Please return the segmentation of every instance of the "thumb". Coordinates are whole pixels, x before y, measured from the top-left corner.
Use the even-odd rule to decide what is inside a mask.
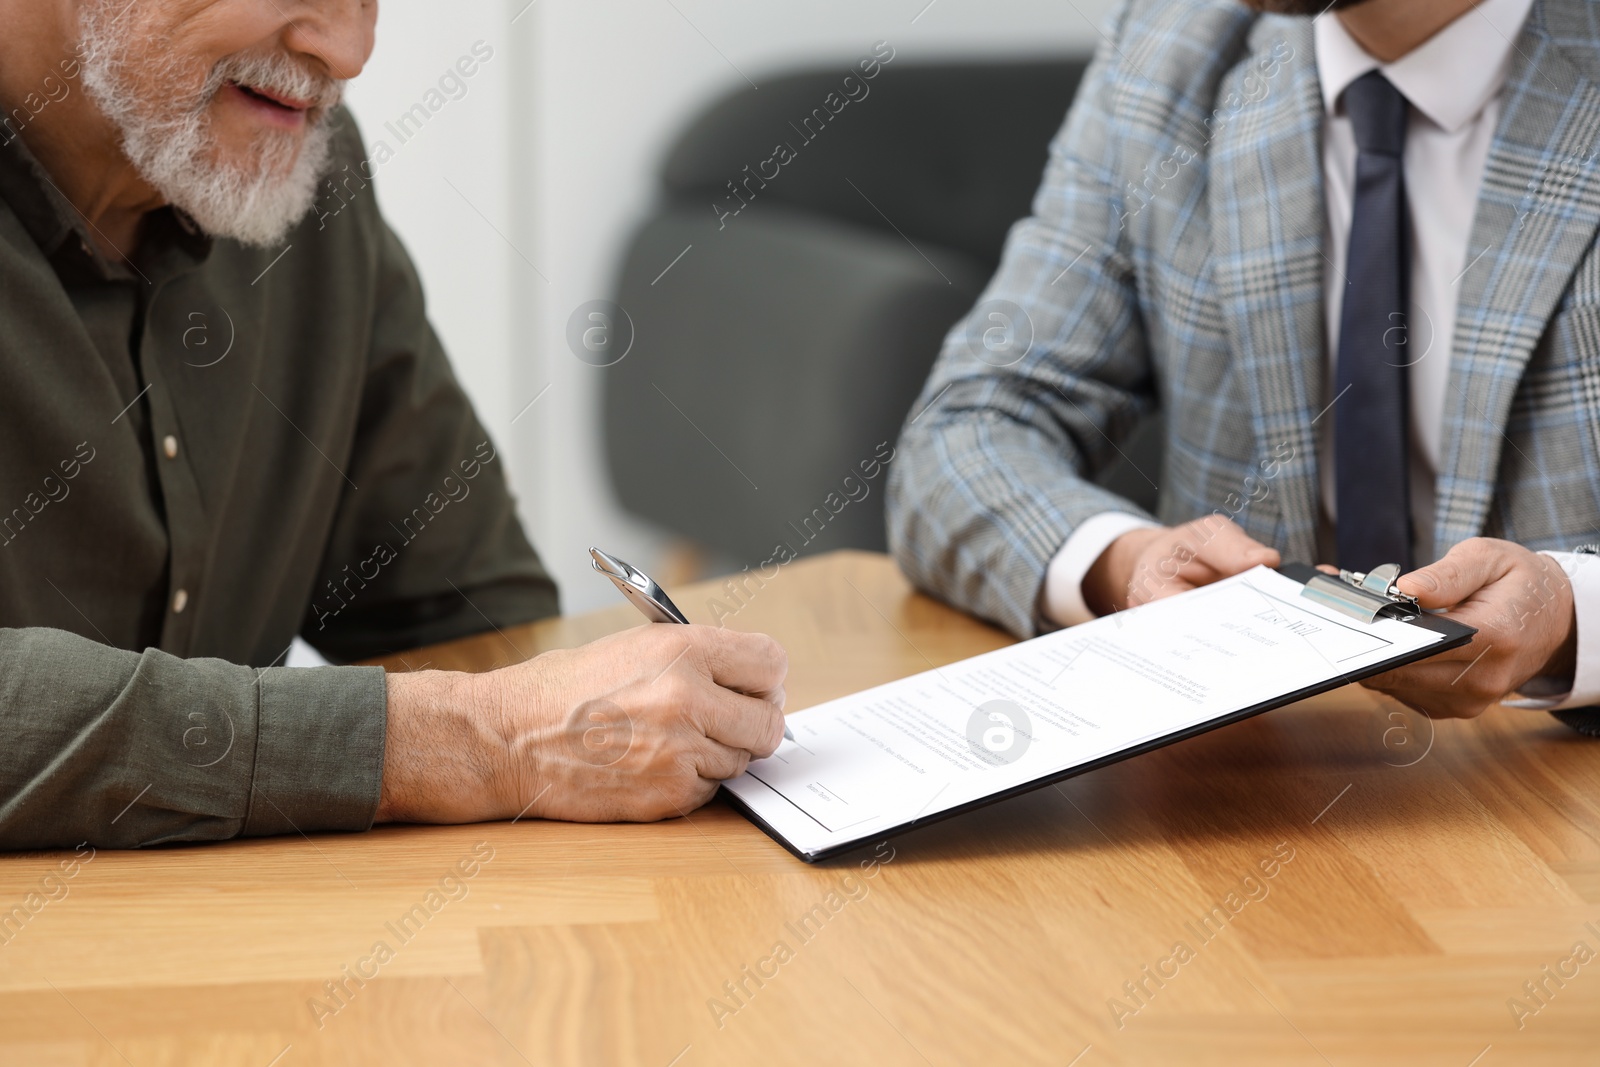
[[[1493,558],[1491,553],[1485,552],[1466,541],[1454,547],[1440,560],[1428,566],[1403,575],[1395,582],[1400,591],[1417,599],[1421,607],[1428,609],[1448,609],[1456,606],[1499,576],[1493,572]]]

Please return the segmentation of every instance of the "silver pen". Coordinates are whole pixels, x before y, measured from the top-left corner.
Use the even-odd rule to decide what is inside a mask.
[[[590,550],[593,568],[610,579],[620,592],[652,623],[688,624],[689,620],[656,582],[643,572],[622,560],[592,546]],[[791,741],[795,739],[789,727],[785,724],[784,737]]]

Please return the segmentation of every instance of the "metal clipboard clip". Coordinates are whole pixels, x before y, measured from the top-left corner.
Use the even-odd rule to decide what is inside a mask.
[[[1369,623],[1383,616],[1409,622],[1423,613],[1418,601],[1400,592],[1394,583],[1401,573],[1400,564],[1381,564],[1366,573],[1341,570],[1338,576],[1320,573],[1307,581],[1302,591],[1303,596],[1341,613]]]

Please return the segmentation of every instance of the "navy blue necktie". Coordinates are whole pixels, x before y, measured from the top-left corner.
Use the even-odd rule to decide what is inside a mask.
[[[1363,572],[1386,561],[1412,567],[1407,442],[1409,419],[1407,325],[1410,263],[1403,163],[1408,107],[1405,97],[1376,69],[1347,86],[1342,96],[1359,148],[1337,357],[1334,414],[1338,565]]]

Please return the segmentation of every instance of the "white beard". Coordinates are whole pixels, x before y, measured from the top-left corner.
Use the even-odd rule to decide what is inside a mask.
[[[82,82],[88,95],[119,130],[123,152],[143,178],[171,204],[190,215],[205,233],[259,247],[276,246],[311,209],[327,164],[333,131],[327,115],[340,99],[340,84],[313,76],[286,55],[227,57],[210,72],[202,89],[193,98],[152,104],[138,98],[131,75],[134,64],[143,64],[145,78],[154,83],[185,84],[187,73],[177,59],[155,60],[161,69],[152,72],[150,56],[164,56],[161,42],[146,41],[144,50],[134,49],[140,39],[128,17],[134,5],[90,3],[82,13]],[[221,150],[211,132],[207,109],[216,93],[230,82],[259,86],[293,97],[319,100],[303,134],[264,130],[251,146],[249,162],[240,167],[221,161]]]

